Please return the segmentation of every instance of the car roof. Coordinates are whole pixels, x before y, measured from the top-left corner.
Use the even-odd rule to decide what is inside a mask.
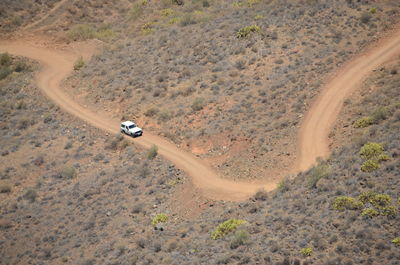
[[[120,123],[124,125],[126,126],[135,125],[136,125],[134,122],[130,121],[127,121]]]

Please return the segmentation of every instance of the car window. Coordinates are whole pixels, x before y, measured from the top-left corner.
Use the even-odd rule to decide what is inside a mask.
[[[128,129],[131,129],[137,126],[133,125],[132,125],[128,127],[130,128]]]

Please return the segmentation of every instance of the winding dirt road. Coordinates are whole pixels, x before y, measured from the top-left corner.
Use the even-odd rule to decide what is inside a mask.
[[[381,41],[376,47],[369,50],[361,56],[347,64],[325,87],[306,116],[301,128],[299,140],[299,154],[295,171],[302,171],[311,167],[318,157],[325,157],[329,155],[328,140],[328,135],[341,108],[343,101],[351,92],[355,90],[365,76],[380,65],[396,56],[400,55],[400,31],[395,31],[392,37]],[[79,54],[72,51],[55,50],[26,41],[10,41],[8,42],[0,42],[0,52],[7,52],[39,61],[42,67],[36,78],[37,84],[47,97],[64,110],[81,119],[93,126],[113,134],[119,133],[119,120],[114,120],[101,116],[95,112],[81,106],[66,95],[61,88],[60,84],[72,71],[74,62]],[[237,201],[243,200],[254,194],[257,190],[264,189],[268,191],[274,189],[278,183],[265,183],[261,184],[231,181],[223,179],[204,162],[193,155],[178,148],[173,144],[160,137],[145,132],[144,136],[136,139],[128,139],[145,148],[149,148],[154,144],[158,146],[159,154],[172,162],[175,166],[184,171],[191,177],[194,184],[202,190],[205,196],[211,199]]]

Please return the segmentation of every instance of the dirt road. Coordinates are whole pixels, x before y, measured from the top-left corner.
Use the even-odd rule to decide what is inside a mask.
[[[328,134],[339,112],[345,98],[356,89],[361,80],[371,71],[383,63],[400,54],[400,30],[393,37],[382,41],[379,45],[345,66],[325,87],[306,116],[300,133],[299,156],[296,170],[304,170],[312,166],[317,157],[324,157],[329,154],[328,143]],[[37,84],[46,96],[63,109],[93,126],[113,134],[119,133],[119,121],[110,119],[99,115],[95,112],[85,108],[78,104],[66,95],[60,87],[61,81],[69,75],[73,68],[73,63],[79,54],[69,51],[55,50],[26,41],[14,41],[12,42],[0,42],[0,52],[8,52],[16,55],[23,56],[39,61],[43,67],[37,75]],[[144,136],[136,139],[128,138],[147,149],[154,144],[158,146],[159,154],[169,160],[179,168],[185,171],[192,179],[193,183],[203,191],[205,196],[212,199],[238,201],[248,198],[260,189],[271,190],[275,188],[278,183],[270,183],[260,184],[230,181],[223,179],[204,162],[191,154],[179,149],[173,144],[156,135],[152,135],[145,131]]]
[[[336,74],[325,86],[320,94],[315,100],[311,108],[307,113],[301,127],[299,135],[298,153],[298,159],[296,165],[297,171],[304,171],[311,167],[315,162],[318,157],[324,158],[329,155],[328,136],[342,107],[344,100],[361,85],[362,80],[366,78],[368,74],[381,65],[391,60],[400,55],[400,30],[398,29],[392,32],[391,36],[381,40],[372,47],[368,49],[354,59],[344,65]]]

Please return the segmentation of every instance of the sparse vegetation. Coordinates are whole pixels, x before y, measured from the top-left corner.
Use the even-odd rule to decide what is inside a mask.
[[[149,150],[147,154],[147,156],[148,160],[152,160],[157,156],[158,152],[158,147],[155,145],[153,145]]]

